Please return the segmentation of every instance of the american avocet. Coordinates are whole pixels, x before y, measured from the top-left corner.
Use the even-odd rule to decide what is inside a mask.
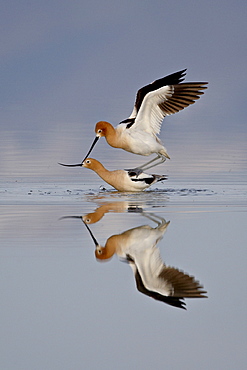
[[[86,214],[82,216],[64,216],[59,219],[66,219],[70,218],[79,219],[83,221],[84,223],[89,224],[93,224],[99,222],[104,216],[106,214],[110,212],[119,213],[124,213],[128,212],[133,213],[140,213],[144,212],[140,205],[138,205],[134,203],[126,201],[118,201],[114,202],[107,202],[98,207],[94,212],[91,212]]]
[[[169,157],[165,148],[160,140],[156,135],[160,133],[161,124],[165,116],[175,113],[194,103],[203,94],[202,90],[206,89],[206,82],[199,82],[181,83],[184,79],[186,69],[157,80],[150,84],[140,89],[137,93],[135,104],[132,112],[128,119],[123,120],[115,129],[110,123],[103,121],[98,122],[95,127],[96,136],[84,160],[88,157],[99,138],[104,136],[109,145],[116,148],[121,148],[129,152],[145,156],[155,153],[157,156],[150,161],[135,169],[136,170],[145,170],[162,163]]]
[[[173,306],[185,309],[185,305],[184,298],[206,298],[206,292],[200,284],[194,277],[176,268],[165,265],[161,258],[157,244],[162,238],[169,224],[165,219],[156,216],[152,214],[146,214],[142,214],[159,225],[154,228],[148,225],[144,225],[131,229],[127,230],[120,234],[113,235],[108,238],[104,247],[100,245],[89,228],[87,224],[85,224],[95,244],[95,255],[98,260],[109,260],[115,253],[123,260],[129,263],[134,273],[137,289],[142,293],[155,299],[166,303]]]
[[[163,175],[158,175],[142,173],[137,176],[136,173],[129,170],[118,170],[110,171],[105,168],[100,162],[92,158],[88,158],[80,165],[86,168],[90,169],[97,173],[102,179],[117,190],[123,192],[136,192],[141,191],[148,188],[153,184],[159,181],[165,180],[168,178]]]
[[[119,213],[123,213],[127,212],[134,213],[139,213],[143,212],[143,210],[141,206],[131,202],[127,201],[117,201],[115,202],[108,202],[104,204],[97,208],[94,212],[86,214],[87,215],[82,216],[82,220],[84,223],[91,224],[96,223],[102,219],[105,214],[110,212]]]

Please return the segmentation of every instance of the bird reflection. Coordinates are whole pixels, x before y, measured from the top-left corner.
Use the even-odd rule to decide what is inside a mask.
[[[93,213],[89,213],[83,216],[82,217],[83,222],[88,224],[92,224],[97,222],[107,213],[111,212],[120,213],[127,212],[132,213],[132,212],[136,213],[140,213],[144,211],[141,205],[139,205],[133,204],[127,201],[123,202],[118,201],[120,202],[108,202],[98,207]]]
[[[128,201],[122,202],[118,201],[120,202],[108,202],[104,203],[100,206],[93,212],[87,214],[83,216],[64,216],[59,219],[63,219],[70,218],[80,219],[86,224],[91,224],[96,223],[102,219],[105,214],[110,212],[119,213],[126,213],[124,212],[133,213],[142,213],[143,211],[142,205],[137,205],[132,203]]]
[[[107,211],[115,209],[113,203],[99,207],[95,212],[81,217],[92,238],[95,245],[95,255],[97,260],[108,260],[115,254],[123,261],[128,263],[133,271],[138,291],[156,300],[161,301],[175,307],[186,309],[184,298],[206,298],[206,292],[201,284],[193,277],[176,268],[165,265],[161,258],[159,249],[157,245],[164,235],[170,222],[161,217],[151,213],[142,212],[142,215],[147,219],[155,223],[156,227],[152,227],[147,224],[127,230],[119,234],[113,235],[108,238],[104,247],[99,244],[88,225],[96,222],[100,220]],[[121,212],[120,208],[135,211],[134,204],[129,209],[126,204],[120,204],[116,201],[119,213]],[[141,208],[136,205],[136,212],[140,212]]]

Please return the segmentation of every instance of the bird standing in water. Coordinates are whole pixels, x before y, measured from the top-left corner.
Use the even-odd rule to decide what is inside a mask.
[[[145,190],[153,184],[159,181],[166,180],[167,176],[142,173],[137,176],[136,173],[129,170],[118,170],[110,171],[105,168],[100,162],[95,159],[91,158],[87,158],[81,165],[83,167],[88,168],[92,170],[98,174],[103,180],[112,186],[117,190],[123,192],[136,192]]]
[[[185,69],[160,79],[140,89],[137,93],[135,104],[131,115],[126,119],[120,122],[115,129],[109,122],[103,121],[98,122],[95,127],[96,136],[83,162],[89,155],[100,137],[105,137],[108,144],[115,148],[120,148],[132,153],[145,156],[148,156],[154,153],[158,155],[155,158],[140,166],[134,169],[138,176],[142,171],[155,166],[164,162],[166,158],[170,158],[164,146],[158,137],[163,119],[167,116],[177,112],[194,103],[203,94],[202,90],[206,89],[206,82],[199,82],[181,83],[184,79],[186,69]]]

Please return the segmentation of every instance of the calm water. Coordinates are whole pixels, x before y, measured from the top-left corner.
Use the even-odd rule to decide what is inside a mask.
[[[1,177],[0,190],[1,212],[1,269],[1,345],[0,368],[5,369],[150,369],[242,369],[246,368],[246,321],[247,195],[247,170],[246,136],[241,133],[223,137],[198,135],[194,145],[189,141],[191,132],[184,132],[180,140],[171,133],[166,136],[166,145],[172,160],[154,169],[154,173],[168,173],[168,180],[144,193],[132,194],[114,192],[90,171],[78,168],[72,169],[58,167],[57,162],[73,163],[81,160],[93,138],[89,132],[59,130],[41,132],[37,140],[30,131],[4,131],[1,136]],[[90,221],[89,229],[99,244],[104,246],[109,238],[135,228],[140,232],[140,249],[145,243],[144,229],[155,233],[163,222],[166,228],[156,246],[164,263],[187,273],[198,281],[207,292],[208,298],[185,299],[187,311],[155,300],[138,291],[132,268],[116,253],[103,263],[96,260],[94,240],[81,219],[86,215]],[[124,168],[144,162],[143,158],[109,148],[102,139],[94,151],[94,157],[102,160],[107,168]]]

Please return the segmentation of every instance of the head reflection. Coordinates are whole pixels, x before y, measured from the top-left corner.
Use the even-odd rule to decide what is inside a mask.
[[[116,254],[120,260],[129,264],[134,274],[137,290],[142,293],[157,300],[178,308],[187,309],[183,298],[201,298],[206,297],[206,292],[201,284],[192,276],[176,268],[165,265],[161,258],[159,249],[157,245],[164,235],[170,222],[161,217],[151,213],[142,212],[142,214],[149,222],[138,227],[132,228],[121,233],[110,236],[103,247],[99,244],[88,225],[98,221],[104,214],[117,207],[116,212],[141,212],[141,210],[140,206],[121,204],[123,202],[115,202],[119,204],[110,204],[101,206],[93,213],[83,216],[82,219],[94,242],[95,246],[95,256],[98,261],[105,261],[109,260]],[[150,222],[156,223],[154,227],[149,225]]]
[[[131,202],[125,201],[121,201],[117,202],[108,202],[98,207],[94,212],[86,214],[87,215],[82,216],[83,223],[90,224],[96,223],[102,219],[105,214],[110,212],[119,213],[142,213],[143,211],[142,207],[140,205],[132,204]]]

